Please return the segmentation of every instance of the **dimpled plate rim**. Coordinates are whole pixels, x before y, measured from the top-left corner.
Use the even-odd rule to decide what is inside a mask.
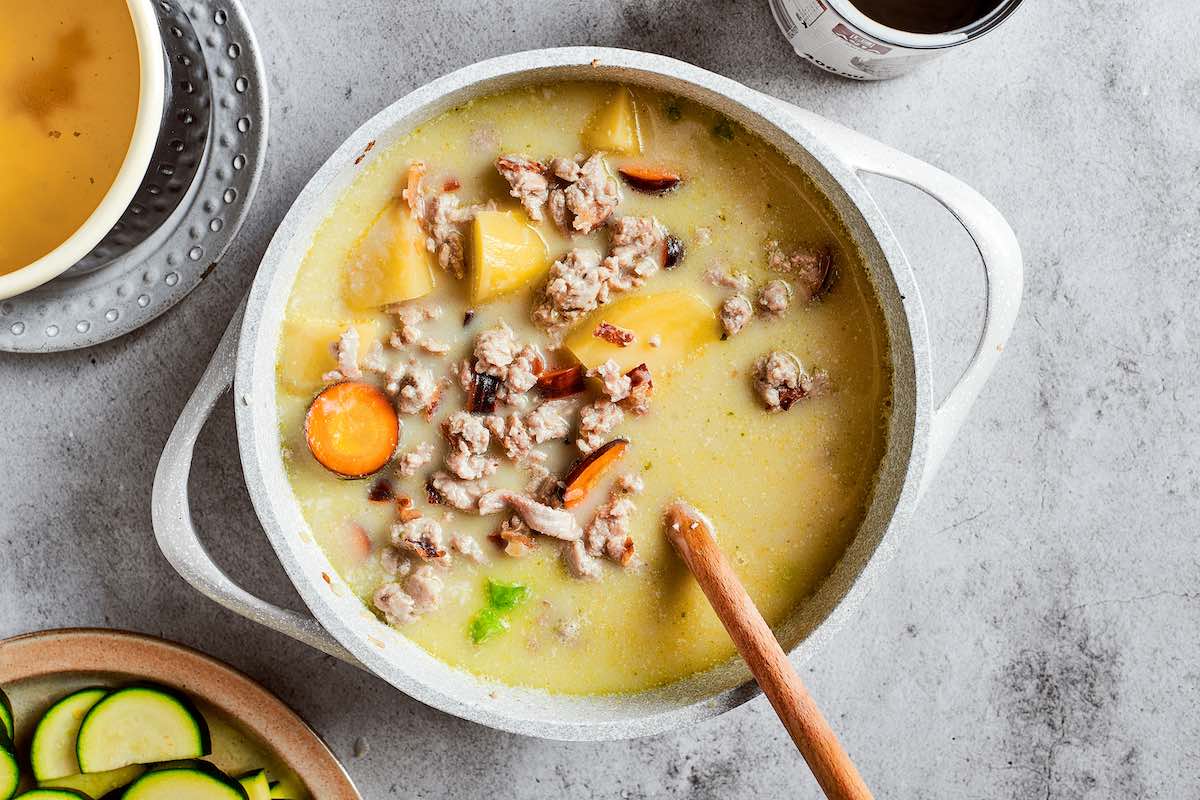
[[[0,303],[0,351],[19,353],[61,352],[94,346],[138,329],[172,308],[214,271],[249,211],[264,165],[269,117],[266,76],[260,52],[247,16],[239,1],[155,0],[185,10],[201,45],[208,68],[212,101],[209,139],[202,167],[178,213],[146,243],[91,274],[59,279]]]

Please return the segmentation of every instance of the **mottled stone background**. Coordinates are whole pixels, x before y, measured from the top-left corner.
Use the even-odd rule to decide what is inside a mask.
[[[434,77],[487,56],[549,45],[604,44],[656,51],[699,64],[853,126],[960,176],[997,203],[1017,231],[1026,257],[1027,291],[1017,330],[884,580],[847,629],[805,669],[806,678],[880,798],[1196,798],[1200,796],[1200,554],[1197,544],[1200,420],[1197,227],[1200,202],[1200,17],[1192,0],[1032,0],[996,33],[899,81],[859,85],[820,73],[792,56],[762,1],[453,3],[349,0],[249,0],[271,82],[270,161],[249,222],[221,265],[185,303],[133,336],[84,352],[40,357],[0,356],[0,635],[67,625],[108,625],[144,631],[195,645],[244,669],[281,695],[326,736],[367,797],[818,797],[817,789],[764,700],[683,732],[624,744],[558,744],[502,734],[431,711],[365,674],[236,617],[195,593],[172,573],[153,543],[147,506],[154,467],[166,437],[294,194],[342,138],[380,107]],[[968,239],[936,204],[910,188],[871,180],[923,281],[941,391],[965,363],[979,326],[982,276]],[[275,602],[300,604],[259,531],[242,485],[228,400],[201,439],[192,486],[198,521],[228,571]]]

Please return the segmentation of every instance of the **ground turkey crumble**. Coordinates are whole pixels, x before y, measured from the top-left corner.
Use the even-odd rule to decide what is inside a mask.
[[[594,251],[577,248],[570,251],[552,265],[547,281],[536,303],[532,316],[535,323],[555,337],[596,309],[608,303],[613,295],[643,285],[647,279],[659,271],[663,259],[667,231],[654,217],[633,217],[625,216],[615,221],[610,227],[610,254],[602,260]]]
[[[817,298],[828,290],[832,271],[832,252],[827,248],[802,247],[790,253],[785,253],[776,241],[767,242],[768,267],[773,270],[790,274],[795,278],[797,294],[800,302],[805,303]]]
[[[618,402],[629,396],[632,384],[631,378],[623,374],[619,366],[615,360],[609,359],[593,370],[587,372],[587,376],[598,378],[601,382],[604,393],[612,402]]]
[[[444,471],[438,471],[431,475],[427,485],[437,501],[463,511],[476,511],[481,497],[489,491],[490,487],[486,480],[479,479],[471,480],[465,480],[457,478]]]
[[[611,216],[621,199],[619,184],[609,173],[603,156],[596,152],[584,162],[580,154],[573,158],[555,158],[551,163],[551,170],[556,178],[565,183],[550,189],[548,199],[550,214],[558,227],[565,233],[587,234],[605,224]]]
[[[607,442],[612,431],[623,421],[624,415],[621,408],[606,398],[601,398],[583,407],[580,412],[577,445],[578,449],[584,454],[588,453]]]
[[[787,351],[772,351],[756,360],[753,372],[754,387],[768,410],[774,412],[788,409],[798,400],[811,396],[819,396],[828,390],[829,383],[827,373],[819,372],[810,375],[804,370],[797,356]]]
[[[724,337],[728,338],[737,335],[753,317],[753,308],[748,298],[742,294],[735,294],[725,300],[720,309],[720,319],[724,333]]]
[[[422,468],[432,461],[434,454],[434,446],[428,442],[422,442],[413,449],[403,453],[397,458],[396,471],[400,476],[407,477],[413,476]]]
[[[447,470],[462,480],[476,480],[493,474],[498,467],[498,461],[486,455],[490,442],[490,433],[482,418],[465,411],[459,411],[450,415],[443,423],[443,431],[448,443],[448,449],[445,461]]]
[[[423,162],[415,161],[410,164],[408,185],[403,191],[403,196],[414,216],[420,224],[427,237],[426,247],[436,255],[439,265],[457,278],[462,278],[465,272],[465,236],[463,228],[481,210],[492,207],[492,204],[462,207],[458,196],[452,192],[428,191],[424,185],[424,177],[427,167]]]
[[[768,314],[775,316],[782,315],[790,304],[794,290],[785,280],[773,279],[765,284],[760,291],[758,297],[758,307]]]
[[[336,360],[336,369],[325,373],[322,377],[323,382],[330,383],[345,380],[357,380],[363,376],[358,364],[358,353],[360,345],[360,336],[356,328],[350,327],[345,330],[331,347]]]
[[[550,182],[546,175],[546,167],[540,162],[515,154],[498,157],[495,163],[497,169],[509,184],[511,196],[518,199],[532,220],[540,222],[543,218],[543,210],[549,198]]]
[[[631,533],[631,518],[637,507],[631,498],[642,491],[643,483],[639,475],[625,474],[616,481],[606,501],[597,511],[586,527],[581,547],[572,547],[564,551],[564,558],[569,571],[578,578],[599,578],[600,571],[596,559],[606,557],[627,568],[634,563],[634,544]]]
[[[431,565],[422,565],[409,576],[403,585],[393,582],[383,584],[375,592],[372,599],[373,604],[384,616],[386,622],[390,625],[400,625],[410,623],[419,616],[434,610],[438,607],[443,586],[443,582]]]

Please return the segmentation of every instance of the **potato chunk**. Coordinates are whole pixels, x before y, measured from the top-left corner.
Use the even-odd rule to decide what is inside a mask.
[[[337,367],[333,346],[346,328],[352,325],[358,330],[360,339],[359,354],[360,359],[383,334],[384,325],[381,320],[355,321],[314,320],[301,317],[288,317],[283,322],[277,367],[283,385],[290,393],[307,396],[323,384],[321,376]]]
[[[611,358],[618,364],[622,372],[628,372],[644,362],[655,377],[665,373],[685,362],[691,355],[720,338],[721,331],[715,312],[699,295],[685,291],[673,291],[654,294],[640,294],[629,296],[599,310],[568,335],[564,344],[585,367],[592,369]],[[595,335],[596,327],[605,322],[633,332],[635,340],[623,347]]]
[[[376,218],[352,249],[345,266],[344,298],[347,305],[356,309],[371,309],[420,297],[432,290],[434,283],[433,271],[434,255],[426,248],[426,236],[402,202],[393,199]]]
[[[544,276],[550,264],[547,245],[537,230],[515,211],[485,210],[477,213],[472,226],[471,261],[471,303],[478,304],[515,290]]]
[[[583,133],[585,148],[629,155],[642,153],[642,143],[639,121],[633,94],[628,88],[619,87],[614,93],[608,104],[599,110],[589,121]]]

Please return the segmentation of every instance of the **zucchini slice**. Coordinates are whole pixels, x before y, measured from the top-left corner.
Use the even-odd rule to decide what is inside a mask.
[[[94,705],[84,718],[78,733],[76,751],[81,772],[103,772],[134,764],[143,764],[206,756],[212,751],[208,725],[201,714],[187,698],[167,688],[155,685],[137,685],[112,692]]]
[[[20,781],[20,770],[14,747],[11,740],[6,732],[0,727],[0,800],[8,800],[16,794]]]
[[[110,771],[102,772],[78,774],[39,782],[39,788],[64,788],[76,790],[91,798],[101,798],[108,793],[126,786],[147,770],[143,765],[131,765]]]
[[[0,687],[0,730],[2,730],[10,741],[15,738],[15,727],[13,713],[11,703],[4,690]]]
[[[286,780],[272,782],[270,785],[271,794],[270,795],[271,800],[302,800],[306,795],[299,789]]]
[[[177,767],[151,770],[139,778],[127,788],[122,796],[122,800],[249,800],[246,792],[239,783],[210,765],[205,767]]]
[[[38,788],[24,792],[16,797],[14,800],[90,800],[88,796],[72,789],[54,788]]]
[[[272,800],[270,787],[265,770],[259,769],[241,776],[237,779],[250,800]]]
[[[39,783],[58,778],[77,774],[82,771],[76,757],[76,740],[82,721],[87,714],[109,691],[103,688],[93,687],[79,690],[67,695],[51,705],[38,722],[33,733],[30,748],[30,761],[34,777]]]

